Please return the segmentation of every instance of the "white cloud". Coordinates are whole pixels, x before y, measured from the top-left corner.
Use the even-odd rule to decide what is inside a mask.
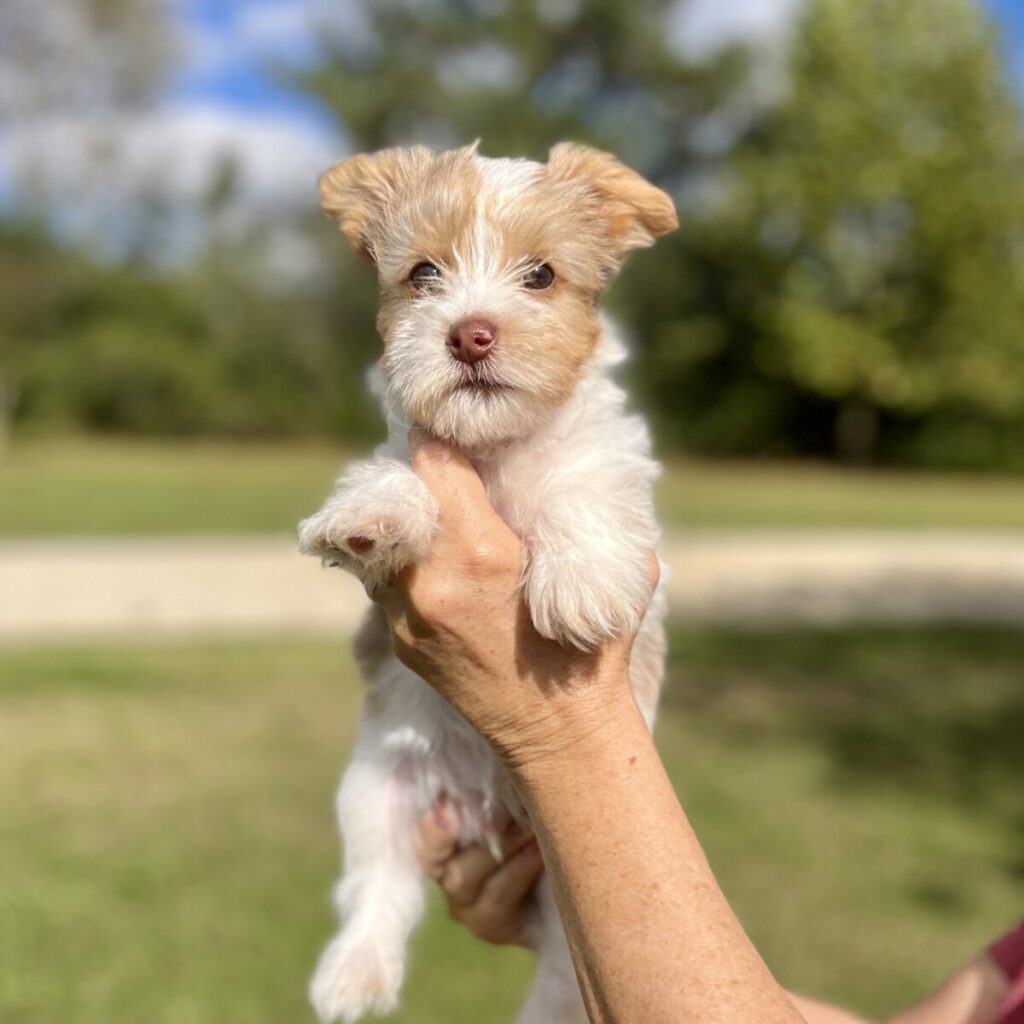
[[[101,239],[114,255],[122,248],[147,202],[171,212],[169,247],[182,254],[202,240],[209,226],[206,199],[225,166],[231,166],[236,190],[220,213],[219,229],[232,232],[259,222],[292,219],[315,206],[317,176],[341,155],[341,141],[300,121],[208,105],[166,108],[141,114],[98,115],[91,118],[57,116],[8,128],[0,138],[0,180],[21,182],[42,199],[57,230],[73,238]]]
[[[317,0],[275,0],[270,2],[245,5],[241,10],[234,34],[235,44],[257,56],[278,59],[291,59],[307,56],[315,47],[315,29],[321,3]]]
[[[40,175],[52,191],[72,194],[98,184],[94,179],[101,174],[103,189],[116,189],[125,199],[157,193],[173,201],[199,201],[209,188],[219,168],[229,160],[236,170],[239,197],[249,205],[301,204],[311,193],[317,176],[337,154],[339,142],[295,119],[249,113],[225,107],[209,105],[167,108],[143,113],[68,118],[52,117],[5,132],[0,159],[8,173]]]
[[[194,0],[170,0],[185,41],[180,49],[181,63],[177,74],[185,80],[244,63],[303,63],[319,52],[325,40],[345,45],[367,46],[372,42],[364,7],[349,0],[250,0],[231,9],[231,17],[213,24],[194,15]]]
[[[760,49],[775,49],[784,42],[805,0],[679,0],[672,16],[672,37],[684,54],[693,59],[705,59],[732,45],[747,45]]]

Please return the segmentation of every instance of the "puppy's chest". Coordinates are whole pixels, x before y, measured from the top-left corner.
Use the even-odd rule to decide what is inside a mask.
[[[550,471],[547,467],[547,453],[542,450],[530,454],[519,453],[508,459],[494,459],[475,461],[474,466],[483,483],[490,502],[497,514],[521,539],[529,540],[538,511],[536,497],[539,483],[544,473]]]

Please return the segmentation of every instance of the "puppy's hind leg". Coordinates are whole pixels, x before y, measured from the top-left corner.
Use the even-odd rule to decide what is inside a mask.
[[[536,970],[532,987],[517,1019],[517,1024],[586,1024],[587,1017],[567,942],[561,924],[548,877],[544,874],[537,885],[537,917],[531,928],[531,942],[538,954]]]
[[[354,1022],[370,1011],[381,1014],[395,1010],[404,973],[408,938],[422,914],[424,901],[422,877],[412,848],[413,812],[406,786],[378,751],[369,751],[363,747],[344,776],[337,798],[338,816],[345,846],[344,873],[335,890],[335,901],[341,922],[340,931],[324,950],[310,984],[309,997],[321,1021]]]

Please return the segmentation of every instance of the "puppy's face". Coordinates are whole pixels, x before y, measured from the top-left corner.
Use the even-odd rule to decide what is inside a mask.
[[[411,421],[462,447],[477,450],[527,436],[571,394],[599,339],[596,301],[627,250],[648,245],[678,224],[671,199],[607,154],[567,143],[553,148],[547,163],[479,157],[473,147],[437,154],[422,148],[391,150],[345,159],[321,178],[321,203],[353,243],[377,268],[382,295],[378,325],[385,344],[383,368],[390,395]]]

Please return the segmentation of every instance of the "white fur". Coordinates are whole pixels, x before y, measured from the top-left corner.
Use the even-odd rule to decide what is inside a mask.
[[[649,592],[648,552],[658,543],[651,485],[658,473],[644,422],[624,411],[624,393],[609,377],[625,350],[604,322],[601,341],[568,400],[552,408],[543,374],[496,345],[486,371],[513,388],[498,394],[456,389],[462,371],[443,341],[451,324],[473,314],[524,318],[541,309],[537,297],[520,287],[522,268],[497,266],[491,228],[482,223],[469,252],[459,253],[442,289],[414,301],[391,335],[383,367],[389,438],[372,459],[350,469],[321,510],[300,525],[301,550],[349,569],[372,584],[414,561],[427,549],[436,527],[437,505],[408,465],[409,408],[429,410],[418,418],[435,434],[453,439],[470,453],[496,510],[524,541],[523,591],[535,625],[544,635],[585,649],[636,626]],[[433,690],[391,655],[367,663],[371,698],[362,717],[353,757],[338,794],[338,818],[344,841],[344,874],[335,894],[342,929],[324,952],[311,984],[310,997],[322,1021],[354,1021],[366,1012],[387,1012],[397,1005],[409,935],[423,909],[422,882],[411,839],[418,821],[444,793],[459,809],[463,842],[495,842],[502,822],[525,815],[509,780],[486,742]],[[569,1024],[586,1018],[549,886],[539,886],[532,933],[539,957],[536,981],[519,1018],[521,1024]],[[652,724],[660,678],[659,643],[665,597],[659,592],[647,610],[634,651],[633,682],[644,717]],[[512,201],[528,187],[536,166],[517,161],[485,161],[488,187],[504,190]],[[374,540],[373,550],[360,555],[346,545],[350,536]]]

